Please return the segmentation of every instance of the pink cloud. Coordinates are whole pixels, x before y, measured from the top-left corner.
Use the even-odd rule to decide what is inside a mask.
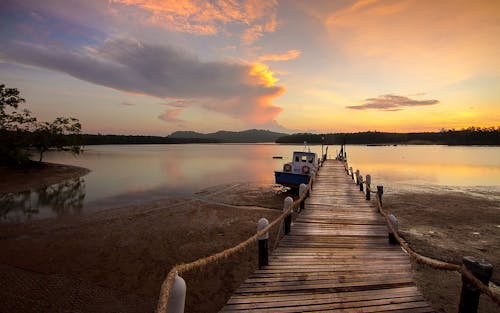
[[[183,109],[168,109],[158,116],[158,118],[166,122],[183,122],[177,117],[182,113]]]

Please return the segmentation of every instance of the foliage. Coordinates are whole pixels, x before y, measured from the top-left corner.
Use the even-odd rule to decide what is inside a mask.
[[[36,121],[36,118],[31,117],[30,111],[26,110],[19,112],[17,110],[20,104],[26,101],[22,98],[21,98],[18,90],[14,88],[7,88],[2,83],[0,86],[0,163],[24,163],[29,161],[29,156],[24,148],[29,144],[27,135]]]
[[[20,104],[26,101],[20,97],[20,92],[15,88],[6,88],[4,84],[0,84],[0,164],[14,164],[21,165],[30,163],[29,152],[30,148],[35,148],[40,154],[39,161],[42,161],[43,153],[51,148],[68,150],[77,154],[81,151],[80,138],[81,125],[77,119],[58,117],[52,122],[38,122],[36,118],[32,116],[30,111],[26,109],[18,111]]]
[[[43,157],[43,153],[52,148],[70,151],[75,154],[79,154],[81,151],[80,139],[81,125],[77,119],[71,118],[58,117],[52,122],[37,123],[37,126],[32,133],[32,146],[39,152],[39,162],[42,162]]]
[[[377,145],[392,144],[433,144],[456,145],[500,145],[500,127],[490,127],[486,128],[476,127],[471,127],[461,130],[442,130],[438,132],[404,133],[374,132],[342,133],[319,134],[303,133],[295,134],[279,138],[276,143],[289,143],[300,144],[306,141],[311,144],[345,144],[373,144]]]

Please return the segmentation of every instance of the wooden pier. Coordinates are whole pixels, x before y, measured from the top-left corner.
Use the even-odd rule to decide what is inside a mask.
[[[434,312],[422,296],[413,282],[409,258],[398,245],[391,245],[388,241],[388,231],[385,221],[371,202],[365,200],[365,196],[346,174],[342,161],[327,160],[319,172],[310,196],[306,201],[306,209],[298,215],[291,229],[291,233],[283,238],[270,257],[269,265],[255,271],[236,291],[220,312],[298,312],[319,311],[344,312]]]

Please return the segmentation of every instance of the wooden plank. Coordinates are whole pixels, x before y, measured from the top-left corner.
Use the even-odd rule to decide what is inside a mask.
[[[328,160],[318,174],[313,190],[306,202],[306,209],[299,214],[295,214],[291,234],[283,238],[269,260],[269,265],[252,273],[248,278],[236,291],[221,312],[299,312],[318,311],[341,312],[411,312],[418,313],[433,312],[432,308],[426,303],[412,280],[411,265],[408,257],[399,247],[388,244],[387,236],[388,230],[384,219],[380,216],[373,202],[364,200],[364,195],[346,174],[342,163]]]
[[[353,299],[352,301],[371,299],[376,299],[385,298],[390,296],[394,296],[398,297],[403,296],[414,296],[420,294],[418,290],[415,286],[404,287],[376,290],[368,290],[337,293],[300,293],[300,292],[273,294],[257,294],[252,296],[246,295],[233,295],[227,304],[259,303],[260,302],[286,302],[295,300],[303,302],[328,299],[346,298]]]

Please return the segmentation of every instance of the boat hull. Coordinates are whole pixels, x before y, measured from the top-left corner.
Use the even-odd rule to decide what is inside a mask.
[[[310,175],[304,174],[297,174],[288,172],[276,171],[275,172],[275,182],[284,186],[295,188],[299,188],[300,184],[308,184],[310,179]]]

